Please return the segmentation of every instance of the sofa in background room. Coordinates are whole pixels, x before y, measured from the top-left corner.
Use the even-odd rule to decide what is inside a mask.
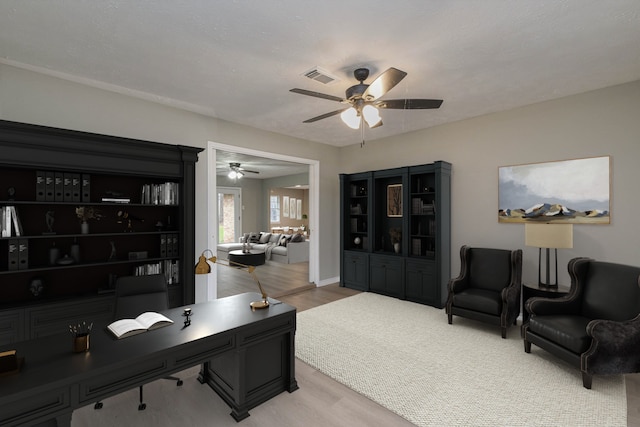
[[[267,261],[274,261],[287,264],[309,261],[309,242],[302,234],[284,234],[264,232],[256,232],[252,233],[246,233],[240,238],[240,242],[226,243],[217,244],[217,256],[219,259],[226,260],[230,251],[243,249],[243,243],[246,241],[250,249],[265,252],[265,257]]]

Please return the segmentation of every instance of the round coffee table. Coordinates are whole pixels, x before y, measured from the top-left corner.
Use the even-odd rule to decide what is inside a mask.
[[[265,253],[261,251],[250,250],[249,252],[244,252],[241,250],[234,250],[229,252],[228,259],[231,263],[235,262],[241,264],[254,266],[263,265],[265,262]]]

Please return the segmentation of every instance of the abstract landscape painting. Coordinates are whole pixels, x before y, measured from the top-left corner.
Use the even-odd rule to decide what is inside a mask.
[[[599,157],[499,167],[499,197],[498,218],[499,222],[554,222],[592,224],[610,224],[610,156]]]

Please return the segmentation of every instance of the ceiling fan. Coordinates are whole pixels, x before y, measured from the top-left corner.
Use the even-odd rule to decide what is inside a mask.
[[[304,121],[303,123],[310,123],[340,114],[343,121],[350,127],[354,129],[360,128],[363,119],[371,129],[383,125],[378,109],[436,109],[440,107],[443,101],[434,99],[399,99],[383,100],[379,99],[400,82],[408,73],[391,67],[378,76],[370,85],[363,82],[369,77],[369,68],[359,68],[354,71],[354,76],[360,83],[350,87],[346,91],[344,99],[334,96],[307,90],[295,88],[289,91],[296,93],[335,101],[350,105],[341,109],[320,115]]]
[[[232,179],[238,179],[245,175],[245,173],[250,173],[259,174],[259,171],[249,170],[240,167],[240,163],[232,162],[233,163],[229,163],[229,168],[230,170],[228,174],[228,177]]]

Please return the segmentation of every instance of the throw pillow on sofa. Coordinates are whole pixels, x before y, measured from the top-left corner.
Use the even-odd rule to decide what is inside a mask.
[[[260,235],[258,243],[263,244],[264,244],[268,243],[271,236],[271,233],[265,232],[260,232]]]
[[[278,245],[286,247],[292,237],[292,235],[282,235],[282,237],[281,237]]]
[[[274,243],[272,244],[278,245],[282,235],[281,233],[273,233],[270,237],[268,243]]]
[[[255,232],[251,232],[250,234],[249,232],[249,237],[248,242],[251,243],[258,243],[259,241],[259,233]]]
[[[294,242],[302,242],[304,241],[304,237],[302,234],[298,233],[294,235],[293,236],[290,241],[293,243]]]

